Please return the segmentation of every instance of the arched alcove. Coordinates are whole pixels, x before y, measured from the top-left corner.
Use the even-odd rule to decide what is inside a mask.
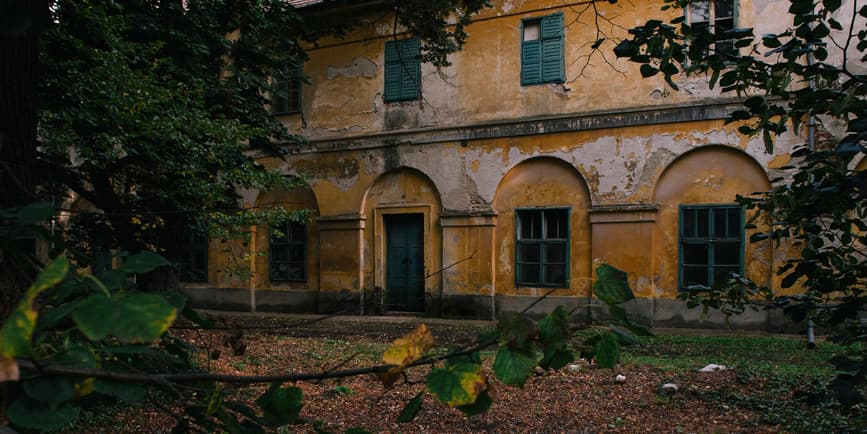
[[[306,186],[292,189],[278,189],[260,193],[256,200],[256,207],[261,208],[279,207],[289,210],[310,210],[310,218],[304,222],[287,223],[278,233],[268,227],[260,226],[256,228],[253,248],[256,254],[254,276],[256,289],[272,289],[317,291],[319,287],[319,231],[316,219],[319,208],[317,200],[312,190]]]
[[[442,253],[442,236],[438,226],[441,203],[439,192],[428,176],[415,169],[402,167],[380,175],[365,194],[360,213],[366,220],[363,233],[362,254],[363,286],[382,306],[382,311],[399,311],[422,312],[430,311],[432,305],[430,301],[441,293],[442,283],[440,272]]]
[[[563,288],[553,293],[557,296],[588,296],[590,287],[591,263],[589,212],[591,201],[587,185],[577,170],[563,160],[547,157],[537,157],[519,163],[506,174],[499,184],[494,197],[493,207],[497,214],[494,254],[495,258],[495,285],[497,294],[539,296],[553,288]],[[557,242],[563,242],[566,248],[562,258]],[[521,245],[521,258],[516,258],[517,245]],[[563,258],[566,262],[565,277],[560,263]],[[559,227],[564,222],[568,223],[564,229]]]
[[[705,146],[683,154],[669,164],[660,176],[654,188],[653,199],[659,206],[653,237],[654,280],[657,297],[675,298],[680,287],[690,286],[688,277],[691,272],[700,273],[704,264],[708,275],[725,270],[725,264],[737,269],[734,259],[737,255],[744,275],[760,285],[772,284],[773,273],[771,242],[749,243],[749,237],[753,231],[743,232],[743,224],[752,214],[745,214],[736,205],[736,197],[766,191],[771,188],[766,172],[755,160],[741,150],[725,146]],[[720,254],[707,253],[709,263],[693,265],[692,259],[712,250]],[[701,254],[683,253],[683,249],[704,249]],[[759,231],[765,229],[761,221],[757,221]],[[681,266],[686,274],[681,277]],[[724,226],[731,221],[731,227]]]

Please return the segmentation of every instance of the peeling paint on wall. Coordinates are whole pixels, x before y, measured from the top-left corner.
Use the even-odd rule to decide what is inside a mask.
[[[327,69],[326,76],[329,80],[338,77],[352,78],[357,77],[364,77],[371,78],[376,77],[377,71],[377,65],[370,59],[363,57],[355,57],[349,66],[342,67],[328,66]]]

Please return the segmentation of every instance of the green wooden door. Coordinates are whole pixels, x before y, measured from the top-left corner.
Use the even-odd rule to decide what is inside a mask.
[[[403,214],[399,215],[385,216],[386,236],[386,309],[396,311],[424,312],[424,248],[423,215],[419,214]]]

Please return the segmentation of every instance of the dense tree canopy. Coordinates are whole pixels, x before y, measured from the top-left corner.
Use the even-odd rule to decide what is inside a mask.
[[[275,172],[264,170],[249,155],[249,151],[262,151],[279,156],[304,140],[290,133],[270,114],[267,99],[274,79],[289,73],[306,59],[305,50],[325,35],[339,35],[360,23],[356,14],[324,14],[296,8],[284,0],[182,0],[160,1],[59,0],[46,2],[8,1],[10,21],[38,23],[13,36],[29,38],[30,64],[23,58],[4,62],[8,85],[23,97],[6,99],[3,107],[16,114],[3,129],[22,129],[20,140],[2,148],[9,158],[26,165],[26,170],[3,172],[7,179],[28,187],[20,193],[28,199],[4,200],[2,206],[21,205],[39,196],[59,203],[70,192],[88,203],[73,215],[70,242],[84,253],[113,249],[133,253],[143,249],[158,251],[175,261],[179,251],[168,248],[214,211],[239,227],[258,218],[288,218],[291,213],[254,212],[239,209],[238,190],[292,186],[293,181]],[[461,48],[467,36],[463,29],[473,14],[485,6],[485,1],[395,1],[394,23],[418,35],[424,42],[424,59],[440,66],[447,65],[446,55]],[[313,9],[347,6],[358,7],[353,1],[327,1]],[[459,16],[456,26],[446,26],[447,16]],[[36,153],[36,117],[39,121],[39,149]],[[11,35],[4,54],[16,41]],[[24,81],[14,86],[13,78]]]

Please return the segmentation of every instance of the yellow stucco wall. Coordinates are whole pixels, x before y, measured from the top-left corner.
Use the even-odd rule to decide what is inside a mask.
[[[502,297],[535,297],[548,289],[515,287],[515,208],[567,207],[571,210],[569,287],[556,290],[554,296],[589,297],[594,265],[605,262],[627,271],[633,288],[640,299],[673,300],[678,294],[678,207],[683,204],[731,204],[737,196],[769,189],[769,179],[785,176],[793,148],[804,140],[802,131],[778,136],[773,153],[766,152],[761,138],[743,136],[724,118],[738,103],[720,99],[701,76],[678,76],[678,92],[665,87],[660,78],[642,79],[636,68],[606,52],[611,64],[596,56],[585,69],[586,42],[596,37],[590,14],[577,16],[586,3],[548,0],[500,0],[473,22],[467,47],[450,58],[454,65],[440,71],[423,64],[422,100],[397,103],[383,102],[384,43],[392,37],[391,19],[376,19],[341,40],[326,40],[310,50],[310,59],[303,67],[311,82],[303,87],[302,113],[280,117],[290,130],[308,137],[310,144],[290,151],[284,159],[261,157],[259,162],[290,175],[304,175],[311,189],[293,197],[293,206],[315,206],[319,213],[309,228],[310,283],[272,287],[264,271],[252,282],[232,282],[224,276],[210,276],[214,286],[274,289],[383,295],[385,262],[384,216],[397,213],[424,214],[426,293],[429,302],[449,296]],[[566,84],[520,85],[520,20],[554,13],[564,14]],[[790,248],[745,242],[744,271],[749,278],[779,290],[780,278],[773,273],[793,252]],[[660,1],[597,3],[601,12],[628,29],[653,17],[672,18],[659,13]],[[758,34],[777,25],[766,17],[786,1],[739,2],[739,26],[756,26]],[[257,232],[255,245],[267,245],[265,231]],[[259,272],[267,268],[266,256],[254,262]],[[612,27],[612,37],[623,32]]]
[[[675,17],[672,12],[661,12],[662,1],[596,3],[601,15],[612,20],[599,22],[608,39],[595,53],[589,47],[597,37],[593,12],[584,1],[527,0],[523,1],[494,1],[494,6],[476,17],[467,29],[469,41],[462,51],[449,57],[452,66],[438,70],[430,65],[422,65],[422,100],[399,103],[383,103],[383,68],[385,43],[391,39],[407,37],[400,28],[395,36],[392,17],[379,13],[369,16],[370,23],[359,28],[340,40],[324,40],[309,49],[310,60],[304,64],[304,71],[311,81],[302,88],[303,115],[283,116],[290,128],[312,139],[368,134],[380,131],[474,123],[536,116],[616,110],[626,108],[689,104],[720,97],[717,91],[707,89],[705,76],[678,76],[679,91],[666,87],[661,77],[641,78],[637,65],[613,56],[614,41],[627,36],[624,30],[642,24],[651,17],[667,20]],[[556,13],[563,14],[565,26],[565,83],[521,86],[521,21]],[[777,24],[760,19],[767,7],[756,10],[751,1],[739,1],[738,22],[740,27],[756,27],[758,34],[774,29]]]

